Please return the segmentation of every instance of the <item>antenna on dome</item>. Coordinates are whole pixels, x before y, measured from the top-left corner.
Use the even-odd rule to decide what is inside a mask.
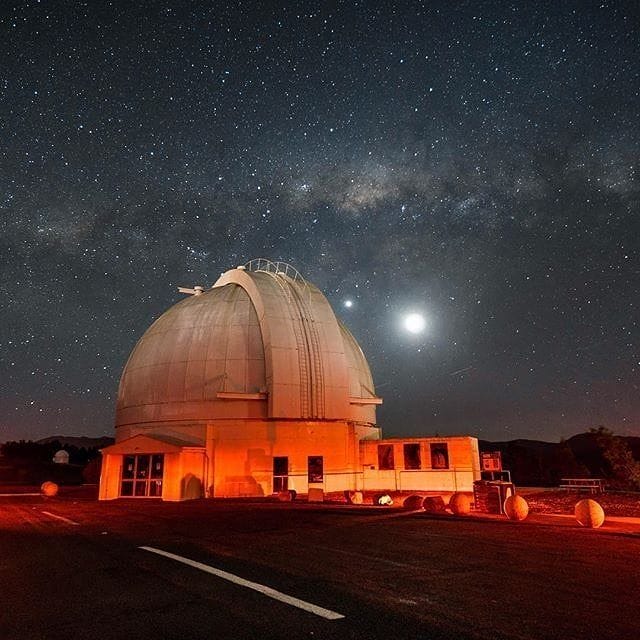
[[[197,285],[192,288],[182,287],[178,286],[178,292],[190,295],[200,295],[204,293],[204,287]]]

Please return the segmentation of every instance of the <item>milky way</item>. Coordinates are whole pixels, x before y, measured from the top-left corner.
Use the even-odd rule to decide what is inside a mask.
[[[0,266],[0,440],[50,435],[111,433],[117,381],[130,350],[152,320],[181,298],[176,286],[211,285],[221,272],[260,256],[290,263],[322,289],[363,347],[384,403],[377,416],[386,435],[469,433],[486,439],[535,438],[556,439],[602,424],[620,433],[640,435],[638,310],[639,254],[639,12],[637,2],[298,2],[275,3],[127,2],[12,2],[0,7]],[[413,334],[402,327],[408,313],[423,314],[426,330]]]

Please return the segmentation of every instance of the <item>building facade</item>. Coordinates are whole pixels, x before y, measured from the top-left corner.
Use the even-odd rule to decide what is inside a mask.
[[[428,491],[451,485],[467,491],[480,472],[475,438],[439,438],[440,450],[432,448],[429,439],[410,439],[404,445],[419,444],[417,458],[399,441],[382,441],[374,410],[383,400],[376,395],[368,364],[357,342],[335,315],[324,295],[287,264],[256,260],[223,274],[211,288],[182,289],[190,295],[159,317],[137,343],[124,369],[119,387],[116,411],[116,443],[104,449],[99,499],[126,497],[160,497],[168,501],[206,497],[265,496],[292,489],[301,494],[315,487],[326,492],[369,489],[402,489],[403,482]],[[389,455],[400,462],[391,485]],[[379,445],[391,447],[393,454],[380,454]],[[403,468],[408,463],[419,468]]]

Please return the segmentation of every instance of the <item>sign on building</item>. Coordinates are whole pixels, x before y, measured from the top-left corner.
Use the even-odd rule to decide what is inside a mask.
[[[494,452],[481,452],[481,465],[482,471],[502,471],[501,452],[498,451]]]

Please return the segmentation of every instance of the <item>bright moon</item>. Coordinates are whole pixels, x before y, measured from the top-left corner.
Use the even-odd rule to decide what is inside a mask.
[[[353,301],[349,299],[348,299],[344,301],[344,307],[349,308],[351,308],[353,305]]]
[[[413,313],[406,316],[404,321],[404,325],[407,330],[412,333],[417,334],[423,331],[426,326],[426,322],[424,317],[419,314]]]

